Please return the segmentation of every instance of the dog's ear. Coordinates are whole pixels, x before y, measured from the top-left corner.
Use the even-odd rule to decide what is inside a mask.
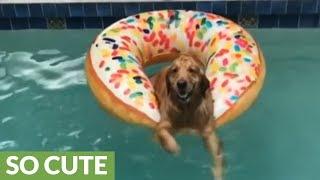
[[[201,74],[200,86],[200,90],[202,95],[206,95],[205,94],[207,90],[208,88],[209,90],[209,85],[210,83],[205,74]]]

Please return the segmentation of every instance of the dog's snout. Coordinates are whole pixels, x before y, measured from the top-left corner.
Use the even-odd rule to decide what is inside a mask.
[[[185,89],[187,86],[187,81],[182,79],[177,82],[177,87],[180,89]]]

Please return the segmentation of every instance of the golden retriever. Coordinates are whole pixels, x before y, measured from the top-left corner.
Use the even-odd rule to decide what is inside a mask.
[[[170,66],[165,68],[158,73],[151,77],[151,81],[154,87],[156,96],[158,100],[161,119],[156,128],[155,133],[157,138],[164,149],[169,152],[174,154],[178,153],[180,149],[174,137],[174,134],[182,130],[195,131],[203,138],[204,143],[213,157],[215,162],[214,174],[217,180],[222,178],[222,172],[223,162],[220,143],[214,131],[215,127],[215,124],[213,120],[213,101],[209,86],[209,82],[205,75],[205,66],[201,61],[187,54],[183,54],[174,60]]]

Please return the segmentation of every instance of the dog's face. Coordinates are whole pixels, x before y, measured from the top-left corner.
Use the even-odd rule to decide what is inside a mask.
[[[199,61],[190,56],[186,55],[182,55],[174,60],[171,66],[169,67],[166,79],[168,91],[182,103],[188,103],[192,98],[192,96],[204,94],[209,87],[209,82],[206,77],[204,73],[204,65]]]

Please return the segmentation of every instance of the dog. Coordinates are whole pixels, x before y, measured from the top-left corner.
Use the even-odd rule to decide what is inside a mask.
[[[175,134],[179,132],[196,132],[201,136],[206,147],[213,157],[215,162],[215,167],[213,171],[216,179],[222,179],[222,175],[223,163],[221,146],[220,141],[215,133],[215,121],[213,120],[213,101],[209,86],[209,81],[205,75],[205,66],[199,59],[187,54],[182,54],[173,61],[171,65],[165,68],[150,78],[155,90],[155,94],[159,103],[160,120],[155,129],[155,135],[165,151],[175,154],[179,153],[180,148],[174,137]]]

